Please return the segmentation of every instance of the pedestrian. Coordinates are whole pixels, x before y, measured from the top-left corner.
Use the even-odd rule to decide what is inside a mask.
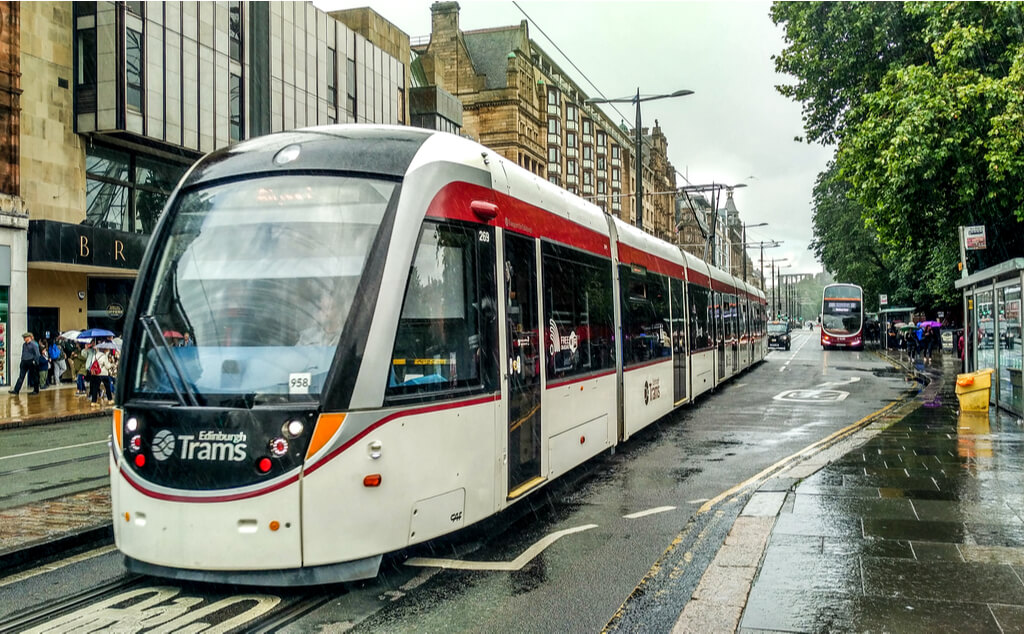
[[[957,340],[957,348],[958,358],[962,360],[964,358],[964,354],[965,338],[964,331],[961,331],[959,336]]]
[[[932,351],[939,347],[941,345],[941,341],[938,329],[932,326],[925,326],[925,336],[924,340],[925,346],[925,363],[928,364],[932,363]]]
[[[38,361],[38,383],[39,389],[46,389],[48,383],[50,363],[49,352],[49,347],[45,339],[41,339],[38,343],[40,351],[40,357]]]
[[[39,390],[39,362],[41,358],[40,350],[38,345],[33,339],[33,335],[30,331],[23,334],[23,346],[19,369],[19,376],[13,388],[10,393],[15,395],[19,393],[24,381],[27,375],[28,379],[29,387],[33,388],[32,394],[38,394]]]
[[[63,373],[66,364],[62,365],[63,354],[56,340],[52,340],[48,348],[48,355],[50,362],[49,369],[48,384],[58,386],[60,381],[60,377]]]
[[[89,384],[90,407],[99,407],[100,388],[101,384],[106,386],[104,375],[103,361],[104,353],[96,348],[94,343],[90,342],[86,346],[85,366]]]
[[[912,361],[916,358],[918,350],[918,338],[914,330],[908,330],[905,336],[905,344],[908,355],[911,361]]]
[[[71,362],[73,374],[76,382],[76,396],[84,396],[87,394],[85,386],[86,374],[86,352],[80,344],[76,344],[74,349],[71,353]]]

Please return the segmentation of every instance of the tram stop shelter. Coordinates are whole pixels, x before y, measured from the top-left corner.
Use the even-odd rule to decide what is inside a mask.
[[[881,349],[895,349],[899,347],[898,341],[891,341],[887,333],[890,325],[898,323],[910,323],[915,309],[914,307],[895,307],[878,310],[878,317],[880,333]]]
[[[974,273],[955,282],[955,287],[963,292],[965,323],[965,371],[972,371],[985,368],[994,368],[990,400],[999,407],[1019,415],[1024,415],[1022,408],[1022,357],[1021,326],[1021,291],[1024,280],[1024,258],[1016,258]]]

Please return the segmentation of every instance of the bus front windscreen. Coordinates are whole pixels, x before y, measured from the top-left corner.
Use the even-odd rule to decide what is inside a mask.
[[[826,298],[823,303],[823,327],[827,332],[838,335],[855,334],[860,330],[862,321],[861,302],[855,299],[830,299]]]

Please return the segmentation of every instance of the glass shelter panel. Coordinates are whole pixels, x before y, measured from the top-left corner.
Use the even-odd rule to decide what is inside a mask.
[[[1011,286],[998,289],[998,335],[999,343],[997,347],[999,358],[999,397],[1001,405],[1017,412],[1021,412],[1022,403],[1021,382],[1022,362],[1021,329],[1020,311],[1021,307],[1021,285],[1018,281]]]

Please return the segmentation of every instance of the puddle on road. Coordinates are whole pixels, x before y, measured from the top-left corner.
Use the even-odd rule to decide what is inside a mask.
[[[701,472],[701,468],[681,467],[673,470],[669,472],[669,476],[675,481],[680,483]]]

